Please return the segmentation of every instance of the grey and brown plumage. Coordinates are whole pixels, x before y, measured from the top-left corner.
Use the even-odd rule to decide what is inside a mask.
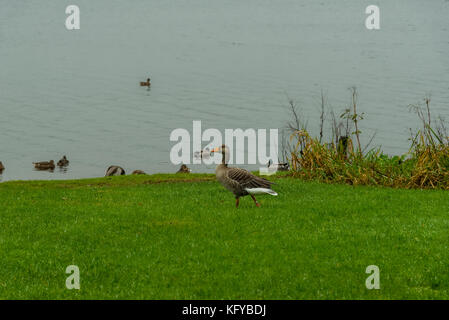
[[[222,163],[216,167],[216,178],[224,187],[233,193],[236,199],[236,207],[239,207],[239,198],[247,195],[251,196],[256,206],[259,207],[260,205],[257,201],[254,195],[257,194],[269,194],[277,197],[277,193],[271,189],[272,182],[260,177],[254,175],[247,170],[235,167],[228,167],[229,153],[229,149],[225,144],[212,150],[211,153],[222,153]]]
[[[147,174],[143,171],[141,170],[134,170],[132,173],[132,175],[145,175]]]
[[[42,170],[53,170],[55,167],[54,160],[49,160],[51,161],[33,162],[35,169]]]
[[[105,176],[107,177],[108,176],[114,176],[125,175],[125,171],[122,167],[113,165],[107,168]]]
[[[63,167],[68,166],[69,162],[69,161],[66,157],[66,155],[65,155],[58,161],[57,165],[60,167]]]

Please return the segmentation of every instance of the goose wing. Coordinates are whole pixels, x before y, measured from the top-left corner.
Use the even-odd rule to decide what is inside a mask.
[[[247,188],[265,188],[270,189],[273,182],[267,180],[263,178],[256,176],[244,169],[238,168],[228,168],[227,173],[228,178],[232,184],[237,185],[244,189]]]

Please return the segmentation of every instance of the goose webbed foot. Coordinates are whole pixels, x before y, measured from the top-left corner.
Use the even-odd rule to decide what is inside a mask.
[[[255,197],[252,195],[251,194],[252,199],[253,199],[256,206],[256,207],[260,207],[260,205],[257,201]]]
[[[236,208],[238,208],[239,204],[239,198],[236,198]]]

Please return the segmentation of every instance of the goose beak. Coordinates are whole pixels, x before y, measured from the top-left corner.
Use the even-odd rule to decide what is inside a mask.
[[[219,151],[219,147],[217,147],[213,149],[209,152],[211,153],[218,152]]]

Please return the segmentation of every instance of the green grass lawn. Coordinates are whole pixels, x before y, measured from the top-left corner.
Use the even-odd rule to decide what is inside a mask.
[[[328,185],[285,177],[273,178],[279,197],[258,196],[262,208],[256,208],[250,197],[243,197],[237,210],[232,195],[216,182],[213,175],[168,175],[130,176],[71,181],[21,182],[0,183],[0,299],[7,299],[323,299],[416,299],[449,298],[449,193],[442,191],[405,190],[371,187],[353,187],[345,185]],[[73,264],[80,268],[81,290],[67,290],[65,268]],[[380,269],[380,290],[368,290],[365,286],[367,265],[377,265]]]

